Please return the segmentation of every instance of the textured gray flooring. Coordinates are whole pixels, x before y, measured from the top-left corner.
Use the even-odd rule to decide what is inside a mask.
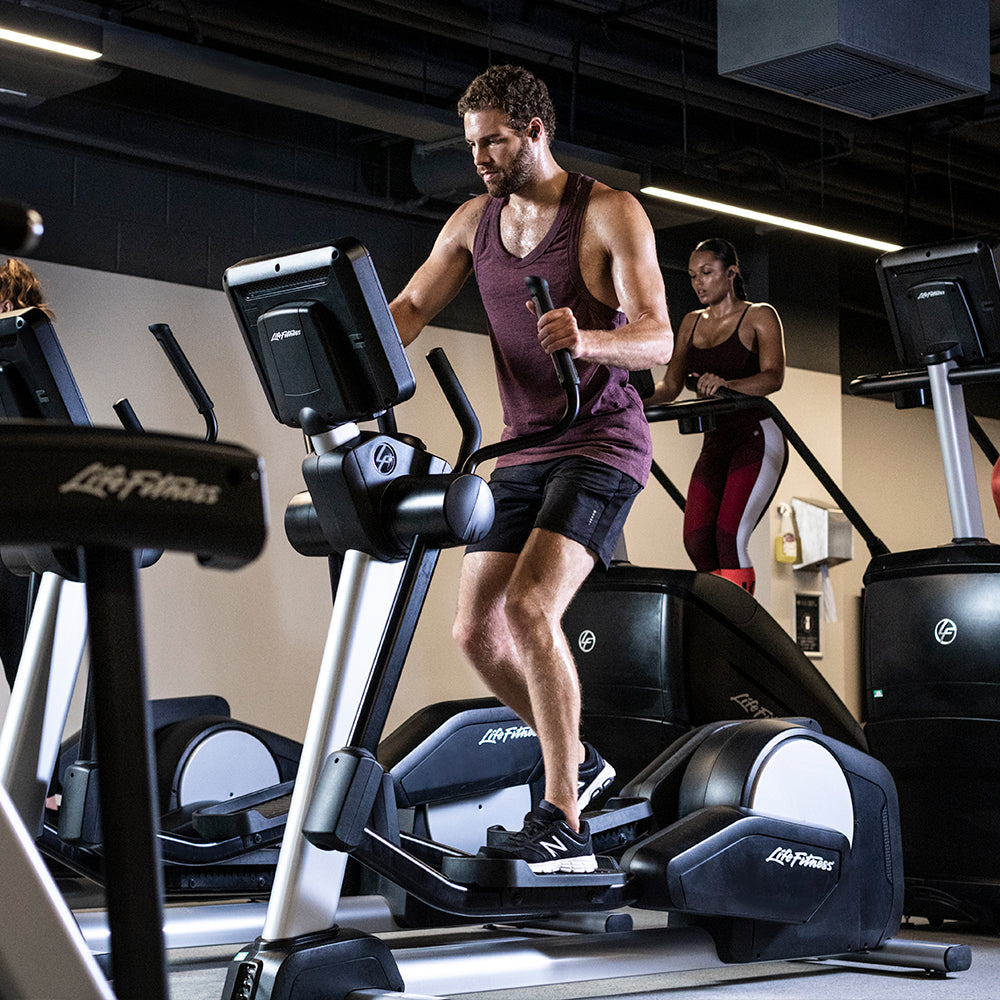
[[[904,1000],[944,1000],[996,1000],[1000,995],[1000,938],[969,926],[950,924],[933,930],[925,925],[902,927],[899,938],[971,945],[973,966],[965,972],[943,975],[830,962],[796,961],[604,979],[527,989],[489,990],[488,977],[484,977],[483,992],[439,995],[473,997],[477,1000],[518,1000],[527,996],[535,1000],[576,1000],[606,998],[621,1000],[694,1000]],[[221,954],[206,954],[193,951],[172,955],[171,1000],[219,1000],[225,979],[225,963]]]

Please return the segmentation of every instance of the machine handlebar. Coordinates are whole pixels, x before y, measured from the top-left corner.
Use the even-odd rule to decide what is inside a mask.
[[[455,468],[462,469],[469,458],[481,445],[481,425],[469,400],[443,349],[438,347],[433,349],[427,356],[428,362],[462,430],[462,439],[458,456],[455,463]]]
[[[213,442],[217,437],[218,427],[214,412],[214,405],[200,380],[167,324],[159,323],[150,325],[148,329],[160,344],[176,373],[184,385],[196,408],[206,421],[206,441]]]
[[[763,396],[752,396],[727,387],[720,387],[713,396],[686,400],[647,408],[645,412],[649,423],[671,420],[686,421],[747,409],[758,409],[777,424],[790,444],[845,514],[864,540],[872,557],[888,553],[889,549],[874,533],[795,430],[771,400]],[[699,426],[690,429],[705,429]]]
[[[559,420],[549,428],[477,448],[470,454],[459,468],[463,472],[473,473],[479,464],[487,460],[547,443],[561,436],[578,416],[580,403],[579,379],[572,356],[568,350],[562,349],[553,354],[553,360],[559,380],[566,397],[565,409]],[[525,276],[525,283],[540,315],[553,308],[547,282],[544,278],[536,276]]]
[[[534,302],[537,317],[555,309],[547,280],[539,276],[530,275],[525,277],[525,282],[529,295]],[[566,349],[560,349],[552,354],[553,363],[561,386],[565,387],[568,384],[579,385],[579,377],[571,353]]]

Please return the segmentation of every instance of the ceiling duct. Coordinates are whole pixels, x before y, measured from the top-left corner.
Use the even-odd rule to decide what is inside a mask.
[[[40,105],[43,101],[81,90],[109,81],[118,75],[119,69],[96,63],[85,63],[42,52],[20,52],[17,47],[0,42],[0,104],[29,108]]]
[[[987,93],[990,88],[989,0],[879,0],[813,0],[793,5],[786,0],[718,0],[718,70],[721,75],[871,119]]]

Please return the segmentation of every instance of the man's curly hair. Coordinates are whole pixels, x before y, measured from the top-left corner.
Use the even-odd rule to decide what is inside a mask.
[[[518,131],[526,131],[532,117],[539,117],[543,122],[547,139],[551,142],[556,125],[554,108],[546,85],[525,68],[512,65],[494,65],[474,79],[460,99],[457,108],[459,115],[491,109],[501,110],[509,117],[511,127]]]

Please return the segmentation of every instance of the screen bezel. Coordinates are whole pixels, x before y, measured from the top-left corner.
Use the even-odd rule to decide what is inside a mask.
[[[84,426],[92,425],[90,417],[75,379],[70,369],[49,316],[41,308],[30,307],[0,314],[0,418],[48,420]]]
[[[958,363],[966,365],[1000,360],[1000,275],[997,264],[997,238],[973,237],[940,244],[916,246],[884,254],[877,261],[877,272],[895,347],[902,363],[910,368],[924,365],[922,360],[935,345],[957,342],[962,353]],[[915,298],[913,291],[917,285],[924,286],[922,299]]]
[[[354,238],[349,237],[277,255],[262,256],[239,262],[226,270],[223,284],[273,414],[281,423],[299,428],[303,409],[311,409],[331,425],[372,419],[412,396],[416,384],[368,250]],[[277,315],[281,329],[272,333],[267,325]]]

